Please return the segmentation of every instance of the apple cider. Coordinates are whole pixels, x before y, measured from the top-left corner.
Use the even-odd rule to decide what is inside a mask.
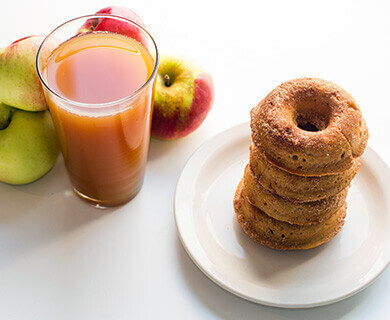
[[[113,206],[127,202],[137,194],[142,184],[149,143],[154,87],[154,79],[151,78],[155,68],[155,61],[149,52],[142,44],[127,36],[108,32],[92,32],[73,37],[59,45],[50,55],[43,70],[44,77],[51,90],[63,98],[59,99],[49,92],[45,92],[50,111],[59,137],[66,167],[75,192],[81,197],[101,206]]]

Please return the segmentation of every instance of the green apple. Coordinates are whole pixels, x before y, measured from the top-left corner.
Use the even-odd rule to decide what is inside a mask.
[[[0,181],[17,185],[29,183],[38,179],[48,172],[54,164],[59,154],[59,145],[57,136],[49,111],[35,112],[28,112],[12,108],[0,103]]]
[[[16,41],[9,46],[0,50],[0,102],[14,107],[20,109],[30,111],[41,111],[47,109],[47,106],[42,88],[38,76],[36,68],[36,55],[39,47],[44,38],[41,36],[31,36]]]

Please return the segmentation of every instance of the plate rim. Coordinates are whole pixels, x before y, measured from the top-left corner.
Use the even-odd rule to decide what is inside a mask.
[[[360,292],[372,284],[386,269],[390,264],[390,255],[385,259],[387,260],[376,273],[361,286],[349,292],[327,300],[310,303],[290,303],[279,303],[250,296],[235,289],[230,287],[226,284],[209,268],[203,265],[198,256],[192,252],[189,244],[184,232],[183,227],[180,223],[180,215],[177,208],[179,189],[185,174],[191,162],[201,151],[214,143],[222,136],[225,136],[228,132],[237,130],[241,132],[244,128],[249,128],[249,120],[235,125],[220,132],[208,139],[203,143],[193,152],[184,165],[177,181],[174,193],[173,209],[175,222],[180,240],[186,252],[197,267],[211,280],[216,284],[225,290],[241,298],[255,303],[273,307],[296,309],[302,309],[322,306],[334,303],[348,298]],[[385,167],[387,170],[387,174],[390,174],[390,170],[388,166],[374,149],[367,145],[365,153],[367,157],[373,157],[381,163],[381,167]],[[202,248],[197,237],[196,237],[199,247]]]

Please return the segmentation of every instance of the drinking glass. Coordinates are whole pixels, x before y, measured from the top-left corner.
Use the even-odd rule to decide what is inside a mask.
[[[41,81],[46,99],[60,142],[62,153],[67,171],[74,191],[77,195],[98,207],[109,207],[123,204],[131,200],[139,191],[142,185],[149,146],[152,111],[155,83],[159,57],[156,45],[152,37],[143,27],[132,21],[122,17],[102,14],[95,14],[73,19],[59,26],[46,37],[39,48],[36,61],[38,74]],[[153,63],[151,75],[144,84],[127,96],[119,100],[102,103],[86,103],[71,100],[60,93],[48,80],[49,57],[57,47],[69,40],[95,31],[80,27],[95,24],[102,19],[113,26],[120,26],[111,31],[129,37],[129,30],[136,35],[138,41],[145,47],[152,58]]]

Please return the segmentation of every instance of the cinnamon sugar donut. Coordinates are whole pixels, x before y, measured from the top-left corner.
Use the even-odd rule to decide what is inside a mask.
[[[337,194],[349,186],[351,181],[354,177],[360,167],[360,158],[354,158],[352,166],[346,170],[338,174],[319,176],[305,176],[292,174],[275,166],[268,161],[260,150],[253,143],[250,148],[250,165],[251,169],[257,177],[260,184],[266,189],[283,197],[293,201],[314,201],[323,199]]]
[[[354,160],[363,154],[368,138],[368,130],[359,108],[354,99],[342,88],[328,81],[312,78],[303,78],[285,82],[276,88],[255,107],[251,110],[251,118],[252,140],[265,156],[268,161],[286,171],[300,175],[315,176],[339,173],[350,168],[355,164]]]
[[[290,224],[286,222],[282,222],[274,219],[252,205],[247,201],[243,187],[243,182],[241,181],[236,191],[234,199],[234,208],[238,221],[246,233],[254,240],[269,247],[282,250],[303,249],[309,249],[320,245],[332,239],[341,229],[344,223],[344,219],[346,214],[346,203],[342,208],[327,219],[320,223],[306,226]]]
[[[243,181],[246,195],[249,203],[256,207],[271,217],[277,220],[299,225],[307,225],[319,223],[327,219],[333,214],[341,209],[346,199],[348,191],[348,187],[337,194],[321,200],[308,202],[293,202],[267,190],[259,183],[257,178],[254,174],[249,165],[246,166]]]

